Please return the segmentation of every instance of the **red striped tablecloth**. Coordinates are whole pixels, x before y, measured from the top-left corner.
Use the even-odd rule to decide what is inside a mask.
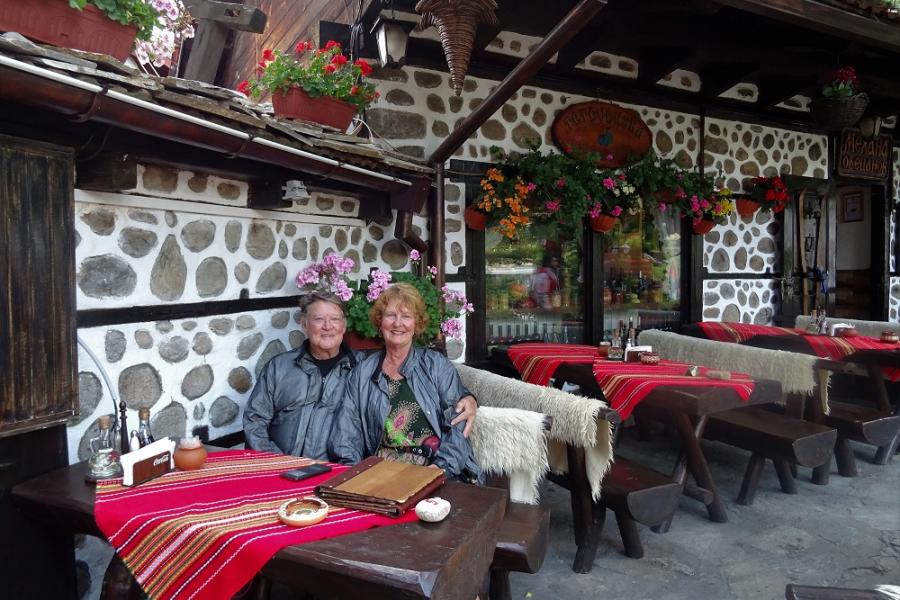
[[[702,322],[697,324],[710,340],[725,342],[741,343],[757,335],[798,335],[801,333],[796,329],[753,324],[722,322]]]
[[[872,350],[897,353],[898,349],[897,343],[885,343],[876,338],[858,335],[853,337],[836,337],[821,335],[803,335],[804,339],[810,346],[818,357],[839,361],[852,354],[864,350]],[[890,381],[900,381],[900,368],[883,368],[884,378]]]
[[[547,385],[557,369],[563,362],[584,363],[591,364],[599,355],[597,347],[588,345],[537,343],[523,343],[509,346],[506,353],[524,381],[538,385]]]
[[[309,464],[309,459],[245,450],[211,453],[204,467],[195,471],[175,471],[134,488],[123,487],[120,479],[97,483],[95,518],[99,527],[150,598],[173,598],[217,600],[230,598],[246,584],[275,553],[284,547],[357,532],[371,528],[416,520],[413,510],[398,519],[348,509],[332,508],[327,518],[317,525],[299,528],[284,525],[278,520],[277,511],[281,504],[292,498],[313,494],[314,487],[348,467],[335,465],[331,472],[296,483],[280,477],[280,473]]]
[[[703,376],[709,369],[700,367],[700,376],[694,377],[685,375],[689,365],[672,361],[661,361],[656,365],[645,365],[641,363],[625,363],[600,359],[593,363],[593,373],[611,408],[619,412],[623,420],[628,418],[636,405],[655,389],[661,386],[717,387],[734,389],[738,396],[745,401],[749,398],[754,388],[754,381],[749,375],[741,373],[731,373],[731,379],[725,380],[708,378]]]

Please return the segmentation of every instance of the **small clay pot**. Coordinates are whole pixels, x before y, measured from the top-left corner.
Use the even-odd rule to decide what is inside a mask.
[[[640,355],[640,363],[647,365],[656,365],[659,363],[660,359],[659,355],[655,352],[642,352]]]
[[[201,443],[186,439],[182,441],[174,451],[173,458],[175,466],[180,470],[193,470],[198,469],[203,466],[207,457],[207,450]]]
[[[880,341],[886,343],[897,343],[900,339],[900,335],[892,331],[883,331],[880,335]]]

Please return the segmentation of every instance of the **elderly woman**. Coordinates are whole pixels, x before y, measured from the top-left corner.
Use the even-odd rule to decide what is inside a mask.
[[[436,466],[444,470],[449,478],[469,480],[477,479],[479,471],[461,424],[453,423],[453,408],[460,399],[471,394],[462,384],[452,363],[441,353],[414,345],[414,338],[423,332],[428,322],[423,298],[411,284],[399,283],[392,285],[382,293],[371,309],[370,318],[386,342],[384,350],[361,360],[351,374],[346,398],[336,419],[330,448],[333,458],[352,465],[372,455],[416,464]]]
[[[274,356],[262,371],[246,405],[243,420],[247,448],[324,460],[328,458],[327,445],[335,415],[346,394],[347,381],[360,356],[343,343],[346,324],[343,302],[332,293],[314,292],[304,296],[300,303],[301,314],[300,325],[307,338],[300,348]],[[454,422],[466,421],[466,433],[474,418],[476,404],[470,395],[456,407],[458,413]]]

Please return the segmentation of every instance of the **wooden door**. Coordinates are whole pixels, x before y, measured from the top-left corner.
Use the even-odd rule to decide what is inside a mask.
[[[67,150],[27,140],[0,136],[0,374],[0,437],[61,423],[74,414],[78,405],[76,338],[76,315],[74,262],[75,246],[73,186],[74,176],[72,153]]]

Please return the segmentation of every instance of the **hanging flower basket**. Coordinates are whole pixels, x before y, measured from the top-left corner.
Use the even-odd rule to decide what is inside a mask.
[[[134,45],[138,26],[126,26],[108,18],[98,9],[92,5],[86,5],[82,11],[71,8],[66,0],[30,0],[26,3],[19,0],[0,0],[0,31],[15,31],[32,40],[56,46],[109,55],[120,61],[126,60]]]
[[[811,103],[810,110],[813,120],[822,127],[832,131],[854,126],[862,117],[868,104],[869,99],[865,92],[848,97],[815,98]]]
[[[736,199],[736,209],[739,214],[744,217],[752,217],[761,207],[760,203],[748,198],[741,197]]]
[[[470,205],[465,208],[464,215],[464,220],[468,229],[475,231],[485,231],[487,224],[487,215]]]
[[[692,227],[694,233],[698,235],[705,235],[711,231],[715,226],[715,222],[711,219],[704,219],[697,221],[693,222]]]
[[[292,87],[286,92],[276,91],[272,93],[272,101],[276,117],[309,121],[335,128],[343,132],[348,128],[357,111],[356,106],[330,96],[312,97],[299,87]]]
[[[610,215],[601,214],[595,217],[591,217],[589,221],[590,226],[593,231],[601,233],[606,233],[613,229],[619,220],[618,218]]]

